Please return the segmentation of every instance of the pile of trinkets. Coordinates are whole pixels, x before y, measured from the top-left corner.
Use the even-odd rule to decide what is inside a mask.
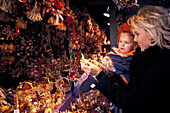
[[[81,112],[86,113],[111,113],[115,110],[115,106],[104,96],[97,90],[91,90],[88,92],[84,93],[80,95],[79,96],[79,97],[75,99],[75,102],[71,102],[70,104],[71,108],[71,111],[74,113],[83,113]]]
[[[79,97],[75,98],[75,101],[73,101],[70,103],[70,107],[63,111],[55,111],[55,113],[113,113],[115,109],[115,106],[97,90],[90,90],[90,91],[83,94],[79,95]],[[50,109],[45,113],[52,113]]]
[[[88,92],[81,94],[73,100],[65,111],[55,111],[56,107],[61,104],[64,100],[66,96],[66,93],[71,90],[71,86],[70,81],[69,79],[65,77],[61,77],[61,78],[56,80],[50,79],[46,77],[42,77],[39,81],[25,81],[20,83],[16,90],[12,90],[6,91],[0,88],[0,93],[1,97],[0,98],[0,105],[1,103],[0,111],[3,112],[12,111],[16,110],[16,106],[18,106],[19,111],[22,113],[27,113],[29,112],[34,113],[38,113],[42,112],[47,113],[54,111],[56,113],[107,113],[111,113],[115,110],[115,106],[97,90],[91,90]],[[8,92],[8,94],[5,93]]]
[[[42,77],[39,81],[25,81],[20,83],[16,90],[11,90],[14,91],[10,93],[11,95],[11,99],[9,103],[5,100],[6,97],[5,92],[4,90],[0,90],[1,97],[0,96],[0,100],[1,108],[0,109],[2,112],[7,111],[13,109],[14,111],[15,107],[13,106],[19,106],[19,109],[21,113],[26,113],[30,112],[32,113],[45,112],[43,111],[47,108],[55,109],[56,105],[61,104],[65,98],[67,90],[68,92],[70,88],[71,89],[70,81],[69,79],[65,77],[61,77],[60,79],[54,80],[50,79],[46,77]],[[4,92],[4,94],[2,93],[1,92]]]

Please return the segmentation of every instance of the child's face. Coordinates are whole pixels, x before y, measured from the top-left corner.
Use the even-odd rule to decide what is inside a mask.
[[[128,33],[121,33],[120,36],[118,46],[119,51],[124,54],[125,54],[131,51],[135,48],[136,45],[134,41],[132,36]]]

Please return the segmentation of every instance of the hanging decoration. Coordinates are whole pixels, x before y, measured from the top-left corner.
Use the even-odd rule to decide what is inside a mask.
[[[27,25],[28,21],[25,21],[23,17],[18,17],[16,21],[16,24],[19,28],[17,28],[15,28],[19,30],[20,27],[21,28],[23,29],[27,29]]]
[[[138,0],[112,0],[117,6],[118,10],[125,8],[131,7],[134,6],[138,6],[139,8]]]
[[[42,19],[41,15],[38,11],[37,13],[38,5],[37,7],[38,3],[36,0],[35,5],[33,9],[27,17],[29,17],[27,18],[33,21],[41,21]]]
[[[12,13],[13,9],[12,11],[14,1],[12,0],[0,0],[0,9],[6,12]]]
[[[10,59],[9,62],[11,66],[9,73],[12,77],[27,76],[30,78],[38,78],[41,76],[55,77],[60,76],[64,73],[70,76],[74,80],[78,80],[82,71],[80,69],[80,54],[84,53],[87,58],[90,54],[99,52],[96,50],[102,41],[102,35],[98,25],[92,19],[89,14],[71,10],[68,6],[65,6],[64,0],[48,1],[31,1],[23,0],[11,2],[13,6],[21,5],[21,7],[14,7],[12,17],[12,19],[8,19],[7,22],[14,23],[9,25],[1,25],[1,40],[7,41],[5,40],[15,41],[7,45],[5,41],[1,46],[1,53],[4,56],[0,58],[2,62],[4,58],[6,59]],[[56,58],[58,63],[52,63],[52,59]],[[6,3],[7,1],[2,0],[1,3]],[[2,66],[4,70],[6,70],[4,65]],[[5,15],[10,17],[6,12]],[[2,22],[7,20],[1,19]],[[56,69],[58,71],[53,71]]]
[[[9,22],[11,19],[10,15],[9,17],[8,15],[8,13],[7,15],[4,11],[0,11],[0,16],[1,14],[0,18],[0,22],[1,21]]]
[[[10,104],[4,103],[2,107],[0,107],[1,111],[5,111],[14,110],[15,103],[13,101],[15,98],[18,102],[19,108],[21,113],[26,112],[47,112],[55,108],[63,102],[67,93],[72,89],[73,83],[78,83],[81,76],[83,72],[80,68],[81,53],[83,53],[86,58],[89,58],[91,54],[99,52],[99,48],[103,41],[104,32],[100,30],[98,24],[91,18],[90,14],[82,12],[76,9],[71,10],[70,7],[65,5],[64,0],[45,0],[41,1],[33,0],[20,0],[16,1],[10,0],[0,0],[0,7],[2,16],[0,18],[1,23],[0,26],[1,33],[0,34],[0,74],[7,74],[12,78],[16,80],[15,84],[12,88],[10,94],[4,96],[10,100]],[[90,99],[91,105],[88,101],[84,101],[85,97],[84,95],[80,95],[83,97],[79,97],[84,104],[81,108],[85,110],[92,109],[90,106],[95,105]],[[73,112],[77,110],[72,107],[76,104],[72,102],[71,109],[67,111]],[[5,102],[6,100],[2,98],[2,101]]]
[[[20,33],[19,34],[19,30],[20,29],[16,28],[17,32],[14,32],[14,29],[11,29],[9,24],[6,29],[5,27],[2,31],[2,34],[7,35],[6,40],[14,40],[14,38],[18,36]]]

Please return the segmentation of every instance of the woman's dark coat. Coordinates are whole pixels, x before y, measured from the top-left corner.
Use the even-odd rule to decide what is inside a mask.
[[[140,51],[140,48],[137,48],[137,50],[130,65],[130,81],[127,88],[123,87],[122,87],[114,80],[112,80],[102,72],[96,77],[99,80],[96,84],[96,89],[97,89],[101,92],[110,100],[117,106],[123,109],[123,113],[162,113],[169,112],[170,110],[170,50],[166,49],[162,49],[156,46],[155,47],[151,47],[147,49],[143,52]]]

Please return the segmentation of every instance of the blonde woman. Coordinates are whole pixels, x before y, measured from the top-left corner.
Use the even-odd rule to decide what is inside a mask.
[[[97,66],[91,63],[86,60],[81,60],[81,68],[89,74],[93,75],[94,79],[93,78],[95,88],[101,92],[111,101],[118,107],[122,108],[123,113],[164,113],[169,111],[170,103],[170,90],[169,92],[170,84],[170,17],[167,10],[162,7],[158,6],[145,6],[139,10],[137,14],[131,17],[128,22],[132,27],[133,31],[135,35],[134,41],[136,41],[139,46],[136,51],[130,64],[130,80],[127,88],[123,88],[113,81],[111,81],[107,75]]]

